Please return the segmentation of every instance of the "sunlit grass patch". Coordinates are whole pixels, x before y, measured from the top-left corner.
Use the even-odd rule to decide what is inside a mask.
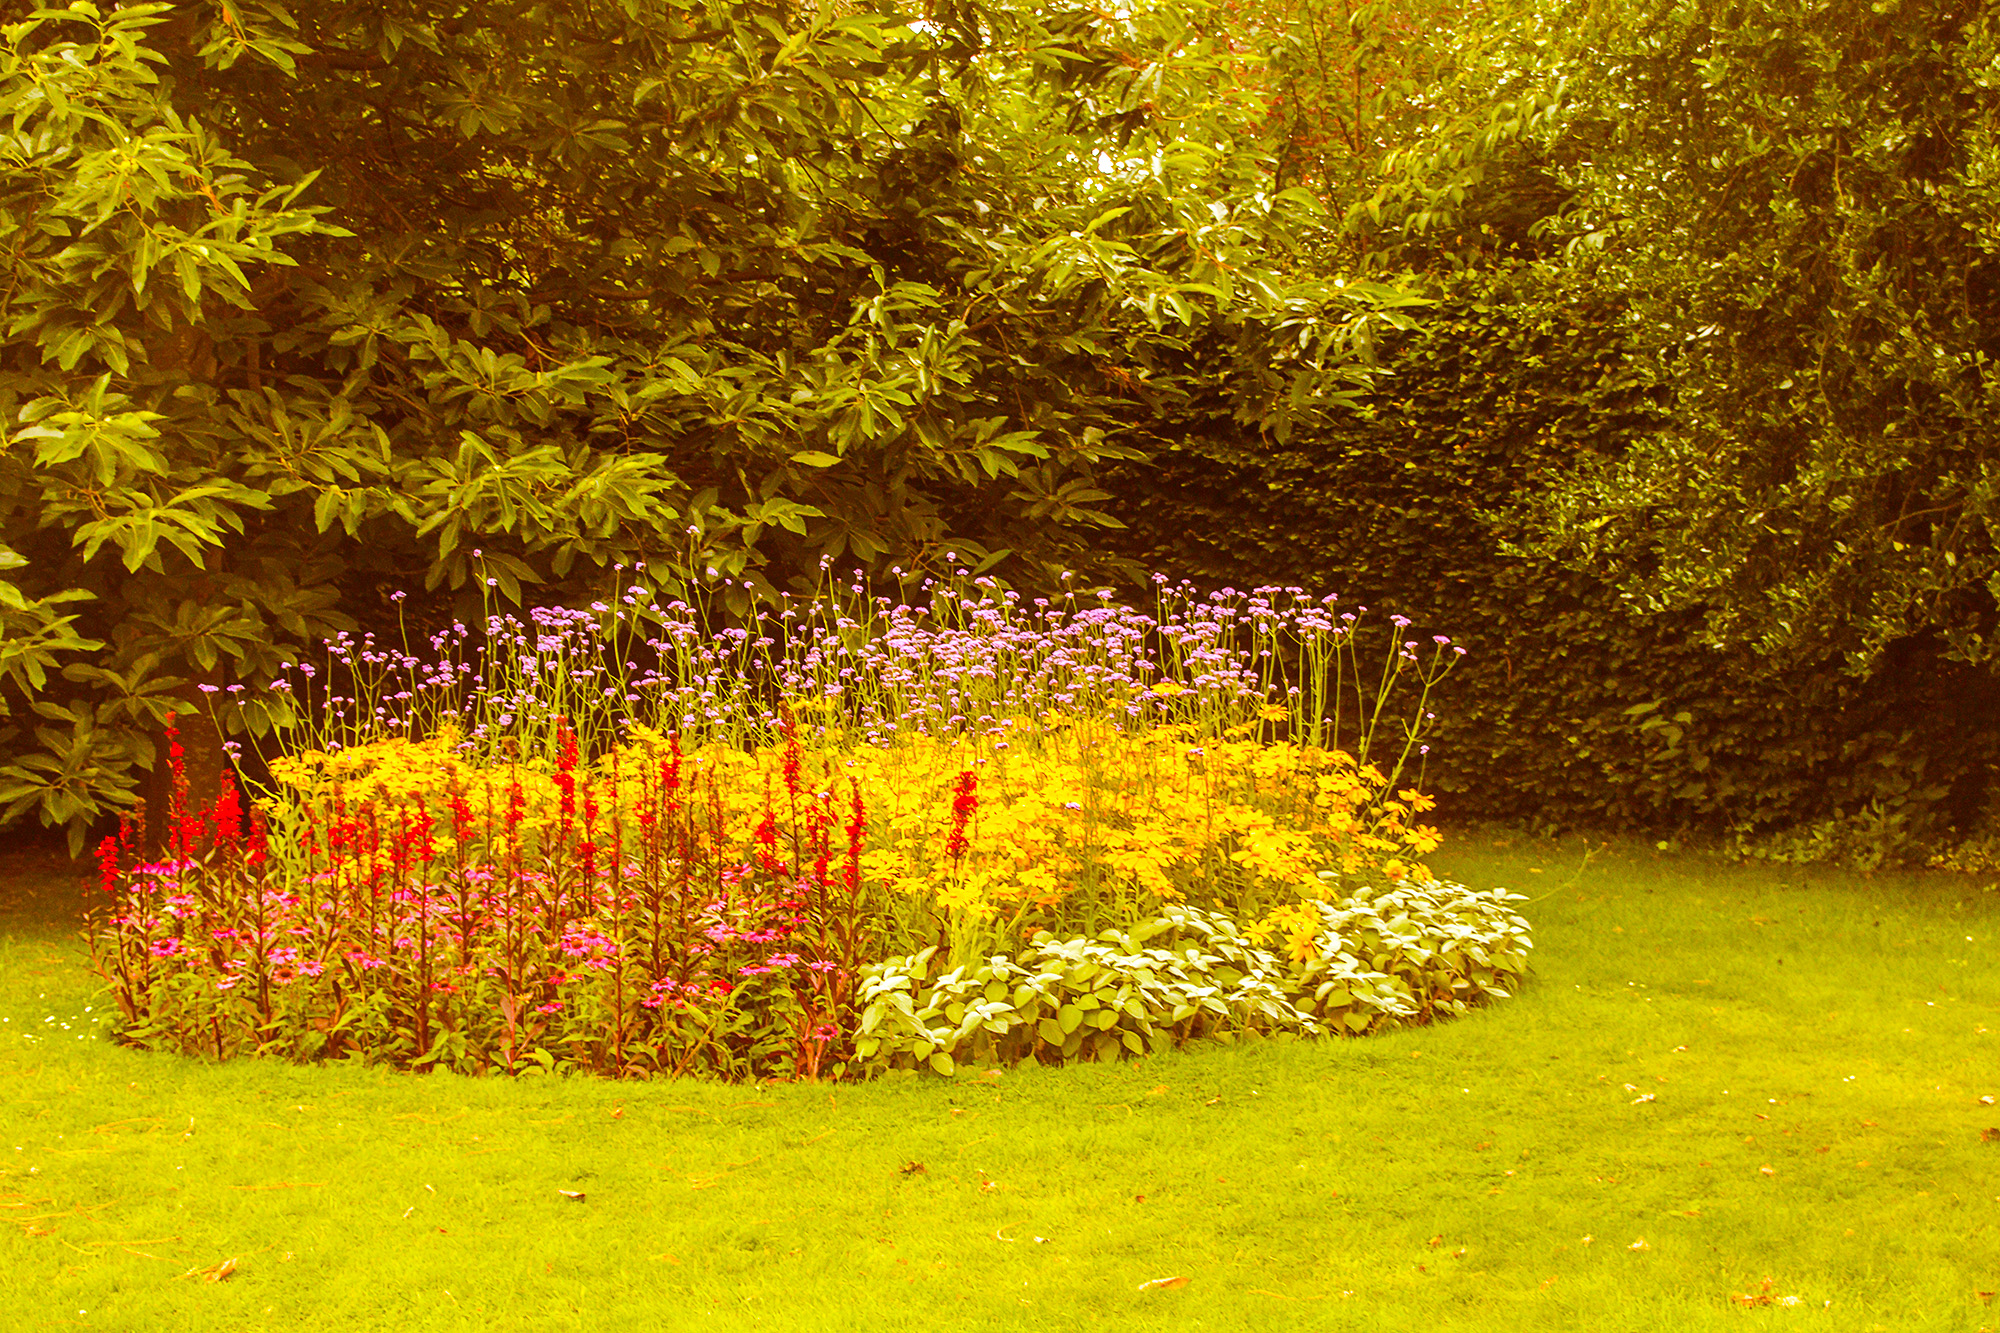
[[[1189,1048],[1143,1061],[831,1086],[410,1077],[383,1069],[171,1058],[120,1049],[102,1037],[0,1041],[0,1203],[33,1205],[0,1213],[0,1304],[22,1326],[487,1329],[970,1327],[1026,1330],[1089,1321],[1141,1329],[1737,1330],[1753,1319],[1837,1332],[2000,1328],[1978,1292],[2000,1290],[2000,1146],[1981,1137],[1999,1123],[2000,987],[1989,964],[2000,906],[1960,880],[1746,868],[1619,843],[1583,867],[1583,845],[1470,834],[1434,860],[1440,875],[1529,891],[1539,967],[1513,1000],[1440,1025],[1340,1042],[1274,1040]],[[11,915],[0,924],[0,1016],[74,1023],[95,995],[69,922]],[[201,1275],[234,1258],[226,1281]]]

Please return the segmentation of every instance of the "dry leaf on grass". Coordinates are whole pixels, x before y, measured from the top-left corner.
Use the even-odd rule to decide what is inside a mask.
[[[183,1278],[198,1276],[209,1282],[222,1282],[233,1276],[237,1270],[237,1258],[231,1257],[209,1266],[192,1268],[182,1275]]]
[[[1766,1276],[1757,1292],[1747,1294],[1737,1293],[1730,1296],[1731,1302],[1747,1307],[1759,1307],[1775,1305],[1786,1307],[1797,1306],[1802,1300],[1796,1295],[1774,1295],[1775,1279]]]
[[[1185,1276],[1174,1276],[1155,1279],[1140,1284],[1138,1291],[1161,1290],[1172,1289],[1186,1286],[1190,1279]]]
[[[581,1203],[586,1201],[586,1193],[578,1191],[562,1190],[557,1191],[560,1196],[577,1203]]]
[[[1981,1141],[1991,1143],[2000,1143],[2000,1127],[1990,1127],[1981,1131]]]

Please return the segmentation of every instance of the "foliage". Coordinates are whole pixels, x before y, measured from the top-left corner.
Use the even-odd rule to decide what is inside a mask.
[[[919,1068],[949,1076],[961,1064],[1060,1063],[1148,1054],[1197,1037],[1225,1038],[1256,1032],[1362,1035],[1396,1022],[1425,1023],[1488,998],[1502,998],[1525,971],[1530,927],[1504,904],[1520,897],[1435,881],[1379,893],[1365,889],[1348,899],[1310,902],[1285,954],[1272,953],[1224,916],[1178,905],[1128,929],[1062,941],[1044,933],[1016,959],[1003,954],[936,974],[935,949],[873,965],[863,974],[856,1054],[860,1071]]]
[[[1995,407],[1990,370],[2000,306],[1992,221],[2000,174],[2000,99],[1990,74],[2000,39],[1991,11],[1936,1],[1823,0],[1811,6],[1693,2],[1627,8],[1572,5],[1550,12],[1541,42],[1523,41],[1510,80],[1521,96],[1448,120],[1384,187],[1405,223],[1454,226],[1453,172],[1533,160],[1554,184],[1535,224],[1544,248],[1600,292],[1624,294],[1619,322],[1629,359],[1672,390],[1672,410],[1655,431],[1595,443],[1548,466],[1517,498],[1530,523],[1525,546],[1607,578],[1642,611],[1692,610],[1702,640],[1799,664],[1837,655],[1844,670],[1866,679],[1912,637],[1937,636],[1955,661],[1986,663],[2000,585],[1992,462]],[[1489,179],[1465,205],[1508,191]],[[1516,108],[1511,134],[1493,132],[1506,107]]]
[[[1277,577],[1331,584],[1366,604],[1447,623],[1477,654],[1446,695],[1437,785],[1450,810],[1559,824],[1736,829],[1755,846],[1787,829],[1831,854],[1905,856],[1964,832],[1984,798],[2000,736],[2000,691],[1980,659],[1993,611],[1988,467],[1993,343],[1991,15],[1923,2],[1875,8],[1842,0],[1800,15],[1772,5],[1565,6],[1487,11],[1438,44],[1426,128],[1388,144],[1372,194],[1331,196],[1346,212],[1349,252],[1372,266],[1426,273],[1424,327],[1384,341],[1386,378],[1354,418],[1320,423],[1288,442],[1246,427],[1218,399],[1195,397],[1165,422],[1154,468],[1119,467],[1104,480],[1134,531],[1103,538],[1117,552],[1210,584]]]
[[[868,966],[897,953],[968,962],[1068,931],[1101,931],[1172,910],[1222,912],[1290,945],[1321,1014],[1336,983],[1375,986],[1318,941],[1321,905],[1359,881],[1424,886],[1438,831],[1415,822],[1430,800],[1394,782],[1426,728],[1423,704],[1456,655],[1393,638],[1376,679],[1363,681],[1354,642],[1358,620],[1282,591],[1180,604],[1168,589],[1154,618],[1094,599],[1034,610],[984,579],[939,588],[925,606],[828,598],[707,639],[686,603],[650,610],[636,584],[619,612],[540,609],[528,625],[495,616],[484,667],[452,658],[453,635],[438,635],[436,659],[339,638],[323,684],[304,666],[287,690],[322,718],[320,746],[276,755],[247,815],[232,778],[209,808],[193,811],[177,740],[163,860],[141,858],[146,830],[129,823],[99,848],[103,887],[115,902],[92,936],[130,1043],[166,1049],[384,1061],[407,1067],[818,1076],[850,1068]],[[1424,1015],[1467,988],[1448,971],[1472,966],[1393,932],[1429,922],[1426,898],[1389,895],[1399,914],[1374,933],[1339,912],[1325,919],[1360,942]],[[1422,685],[1389,773],[1366,758],[1405,670]],[[1338,750],[1341,703],[1364,719]]]
[[[1325,225],[1310,191],[1270,192],[1262,150],[1233,131],[1255,109],[1229,91],[1198,9],[1126,14],[969,4],[930,17],[754,4],[700,11],[676,3],[324,6],[297,17],[272,0],[38,10],[0,33],[0,112],[11,118],[0,217],[10,257],[0,404],[12,434],[0,464],[0,535],[30,562],[10,574],[24,605],[80,593],[73,644],[7,620],[6,654],[57,655],[63,667],[0,680],[17,704],[54,707],[72,766],[43,734],[4,733],[13,811],[68,825],[74,845],[105,814],[128,808],[162,717],[205,685],[245,685],[255,704],[228,716],[255,737],[296,720],[266,685],[324,635],[383,623],[390,591],[419,585],[452,605],[422,609],[426,626],[470,618],[483,593],[575,601],[608,567],[645,565],[667,593],[710,584],[729,615],[813,583],[824,559],[918,577],[951,553],[1033,583],[1079,562],[1079,530],[1112,523],[1094,472],[1144,440],[1151,403],[1181,396],[1174,349],[1199,332],[1236,346],[1245,415],[1281,429],[1346,400],[1371,331],[1404,322],[1387,287],[1337,287],[1301,271],[1301,237]]]
[[[1621,297],[1601,291],[1589,275],[1542,264],[1443,278],[1419,328],[1383,346],[1384,382],[1352,414],[1278,444],[1236,424],[1218,401],[1198,399],[1162,429],[1176,441],[1147,465],[1106,474],[1130,529],[1110,537],[1117,553],[1214,587],[1286,579],[1340,588],[1344,603],[1404,614],[1425,628],[1443,623],[1471,653],[1438,691],[1429,778],[1446,814],[1566,826],[1766,831],[1865,810],[1875,799],[1902,813],[1911,838],[1934,841],[1970,820],[1991,780],[1991,756],[2000,744],[2000,702],[1985,672],[1946,659],[1944,643],[1920,636],[1898,644],[1868,681],[1843,676],[1837,656],[1780,665],[1741,642],[1721,651],[1703,642],[1701,610],[1646,612],[1592,576],[1518,550],[1526,534],[1506,497],[1529,493],[1549,471],[1593,448],[1612,451],[1663,428],[1672,401],[1656,367],[1632,351]]]

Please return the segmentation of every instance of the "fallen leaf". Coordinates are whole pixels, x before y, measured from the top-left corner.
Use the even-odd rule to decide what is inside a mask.
[[[1173,1289],[1186,1286],[1190,1279],[1185,1276],[1174,1276],[1150,1280],[1139,1285],[1138,1291],[1161,1290]]]
[[[1635,1251],[1645,1251],[1650,1250],[1650,1246],[1642,1237],[1630,1245],[1628,1249]]]
[[[1760,1173],[1768,1177],[1775,1177],[1776,1173],[1774,1168],[1767,1164],[1759,1168]]]
[[[1981,1140],[1985,1142],[2000,1142],[2000,1127],[1990,1127],[1981,1131]]]
[[[1990,1106],[1995,1104],[1995,1097],[1989,1095],[1978,1098],[1978,1104],[1984,1106]]]
[[[1652,1093],[1646,1093],[1632,1099],[1631,1104],[1653,1103],[1657,1100],[1656,1095]]]
[[[1442,1234],[1438,1234],[1433,1236],[1428,1243],[1429,1247],[1435,1249],[1442,1245],[1444,1238]]]
[[[583,1203],[586,1199],[586,1194],[580,1191],[558,1190],[559,1195],[574,1202]]]
[[[209,1282],[221,1282],[229,1279],[237,1271],[237,1259],[232,1257],[210,1266],[192,1268],[182,1275],[183,1278],[198,1276]]]
[[[928,1173],[928,1168],[924,1163],[917,1161],[909,1161],[900,1168],[900,1173],[906,1176],[911,1176]]]
[[[1594,1242],[1594,1236],[1587,1235],[1581,1239],[1580,1245],[1587,1247]]]
[[[1976,1291],[1975,1294],[1982,1303],[1991,1305],[1996,1293],[1992,1291]]]
[[[610,1114],[610,1118],[615,1119],[622,1119],[624,1115],[622,1106],[614,1107]]]
[[[1767,1276],[1763,1281],[1761,1287],[1757,1292],[1748,1294],[1735,1293],[1730,1296],[1731,1302],[1747,1307],[1759,1307],[1771,1305],[1776,1300],[1771,1293],[1776,1284],[1774,1279]],[[1786,1304],[1797,1304],[1797,1297],[1785,1298]]]

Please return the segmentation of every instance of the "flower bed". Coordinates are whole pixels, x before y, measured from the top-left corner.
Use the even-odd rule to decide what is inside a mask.
[[[94,930],[97,962],[117,998],[124,1041],[175,1051],[373,1060],[414,1068],[811,1078],[976,1060],[1094,1058],[1240,1029],[1363,1032],[1384,1021],[1422,1021],[1496,994],[1525,968],[1526,928],[1498,896],[1437,884],[1421,862],[1440,836],[1417,819],[1431,804],[1403,772],[1422,757],[1423,705],[1454,650],[1399,640],[1364,686],[1351,616],[1278,588],[1199,599],[1164,587],[1154,615],[1075,597],[1053,606],[961,580],[914,608],[849,589],[746,630],[706,633],[692,607],[654,605],[642,584],[595,608],[492,618],[476,661],[462,626],[434,640],[428,657],[341,639],[323,672],[302,664],[289,684],[299,718],[246,807],[234,782],[194,811],[177,755],[163,858],[144,862],[145,829],[130,824],[99,850],[110,908]],[[1370,742],[1396,694],[1413,703],[1393,760],[1370,761]]]

